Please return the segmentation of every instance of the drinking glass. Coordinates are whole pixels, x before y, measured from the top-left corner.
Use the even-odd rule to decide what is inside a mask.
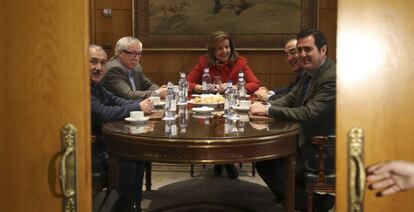
[[[216,93],[220,93],[221,91],[222,82],[221,80],[221,76],[214,76],[213,84],[214,88],[214,90]]]

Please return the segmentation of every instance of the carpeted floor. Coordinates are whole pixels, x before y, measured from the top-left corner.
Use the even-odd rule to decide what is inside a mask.
[[[152,191],[144,191],[143,196],[144,199],[141,205],[146,212],[187,212],[198,211],[205,212],[209,211],[214,212],[274,212],[283,211],[283,207],[274,201],[274,196],[266,186],[259,176],[252,177],[251,164],[245,163],[240,171],[240,177],[237,179],[231,179],[227,177],[225,171],[221,177],[217,177],[213,175],[212,165],[209,165],[204,168],[200,165],[195,165],[195,177],[190,177],[190,165],[164,164],[158,164],[153,164],[152,180]]]

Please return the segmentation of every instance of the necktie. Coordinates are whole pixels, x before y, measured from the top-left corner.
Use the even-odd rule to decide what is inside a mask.
[[[132,90],[135,91],[136,91],[136,88],[132,74],[132,71],[128,71],[128,76],[131,86]]]
[[[297,93],[299,93],[297,98],[296,101],[296,106],[298,107],[302,105],[308,89],[310,80],[311,80],[311,76],[306,73],[304,73],[302,77],[303,79],[301,85],[302,83],[301,90]]]

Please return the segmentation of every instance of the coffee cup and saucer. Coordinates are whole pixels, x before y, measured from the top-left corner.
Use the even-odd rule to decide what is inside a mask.
[[[155,107],[161,106],[165,105],[165,102],[160,100],[162,99],[158,96],[150,96],[149,98],[152,102]]]
[[[138,124],[146,122],[148,119],[149,121],[149,117],[145,117],[143,111],[131,111],[130,114],[130,116],[125,118],[124,120],[132,123],[136,123]]]
[[[240,105],[235,108],[235,109],[240,112],[248,112],[250,110],[251,102],[250,100],[240,100],[239,104]]]

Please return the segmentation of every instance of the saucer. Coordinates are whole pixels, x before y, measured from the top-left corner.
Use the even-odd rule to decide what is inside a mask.
[[[212,112],[214,109],[215,108],[209,107],[204,106],[202,107],[198,107],[192,108],[193,111],[197,113],[204,114]]]
[[[215,117],[213,115],[209,114],[199,114],[197,115],[195,114],[191,117],[199,119],[209,119]]]
[[[134,119],[130,117],[126,117],[124,120],[131,123],[143,123],[147,121],[147,119],[148,121],[150,117],[144,117],[141,119]]]
[[[172,120],[176,120],[177,116],[177,115],[173,117],[165,117],[165,116],[161,119],[167,121]]]
[[[223,117],[227,119],[229,119],[235,121],[240,119],[240,117],[241,116],[237,115],[236,114],[229,118],[224,114]]]
[[[183,103],[179,102],[177,102],[177,105],[187,105],[188,102]]]
[[[250,107],[247,108],[235,107],[236,110],[240,112],[248,112],[250,109]]]

